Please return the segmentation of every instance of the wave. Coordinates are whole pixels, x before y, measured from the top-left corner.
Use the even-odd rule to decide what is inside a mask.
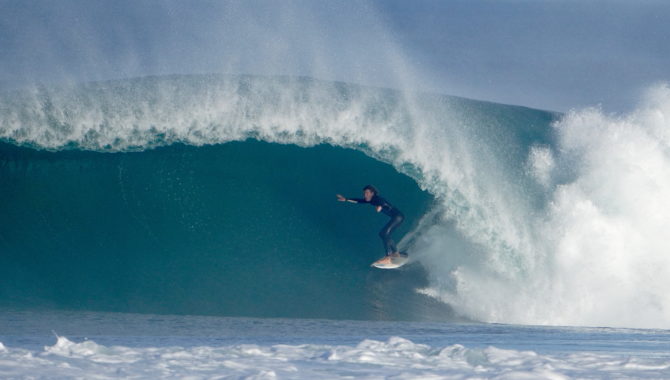
[[[596,110],[573,111],[567,115],[437,95],[409,93],[301,78],[211,75],[156,77],[55,88],[40,88],[7,94],[0,102],[0,137],[13,144],[60,151],[53,153],[64,160],[81,155],[128,157],[137,153],[148,169],[151,155],[184,150],[183,155],[204,155],[183,167],[198,168],[210,158],[206,152],[232,145],[211,145],[251,139],[300,146],[291,165],[310,161],[299,156],[324,144],[345,148],[343,152],[359,151],[396,169],[375,179],[397,204],[408,194],[428,191],[433,201],[407,201],[405,208],[416,210],[415,224],[402,243],[425,269],[424,275],[407,276],[418,280],[407,287],[447,303],[457,313],[471,319],[493,322],[659,327],[670,326],[670,301],[664,293],[670,265],[663,254],[662,227],[668,223],[667,208],[668,139],[667,135],[668,89],[662,86],[632,115],[613,117]],[[342,173],[328,174],[337,164],[311,170],[320,174],[316,183],[331,193],[338,184],[358,182],[351,192],[367,182],[376,169],[362,170],[370,164],[359,156]],[[176,197],[203,203],[201,187],[211,179],[203,174],[186,183],[172,182]],[[253,229],[255,219],[244,216],[230,227],[236,233]],[[414,180],[418,187],[393,193],[404,174]],[[332,222],[318,220],[311,228],[332,230]],[[281,173],[286,167],[270,161],[263,164]],[[234,168],[239,161],[234,155],[221,167]],[[3,167],[15,165],[5,152]],[[271,202],[262,210],[271,210],[280,202]],[[154,179],[169,183],[165,174]],[[310,287],[319,280],[305,281]],[[67,204],[65,193],[59,201]],[[166,230],[155,238],[165,238]]]

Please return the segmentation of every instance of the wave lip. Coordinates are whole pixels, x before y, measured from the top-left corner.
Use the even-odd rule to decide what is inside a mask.
[[[189,76],[150,77],[121,81],[98,82],[66,87],[42,87],[9,93],[0,99],[0,137],[19,143],[50,149],[76,148],[93,150],[116,151],[145,149],[178,142],[196,145],[220,143],[254,137],[262,140],[312,145],[333,140],[339,143],[358,143],[363,141],[354,131],[368,125],[398,130],[396,124],[404,121],[406,110],[398,92],[314,80],[306,78],[205,75]]]

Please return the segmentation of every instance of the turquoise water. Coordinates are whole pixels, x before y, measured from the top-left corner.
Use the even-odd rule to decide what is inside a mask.
[[[369,264],[384,254],[377,232],[387,221],[366,207],[335,202],[336,191],[358,196],[366,181],[379,184],[406,214],[408,222],[398,231],[399,235],[410,230],[434,200],[428,193],[419,189],[413,181],[390,167],[354,151],[323,145],[309,149],[250,140],[203,147],[176,145],[143,152],[105,153],[78,151],[46,152],[4,144],[1,177],[7,181],[2,190],[2,259],[0,298],[6,304],[97,310],[284,317],[320,317],[362,319],[412,319],[447,310],[412,290],[426,284],[424,270],[415,264],[400,272],[370,271]],[[407,311],[408,303],[417,307]]]

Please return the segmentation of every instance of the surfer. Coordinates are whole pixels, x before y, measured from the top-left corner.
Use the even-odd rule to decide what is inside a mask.
[[[341,202],[362,203],[368,203],[375,207],[376,212],[382,212],[391,218],[389,222],[383,227],[379,234],[383,242],[384,248],[387,256],[381,260],[391,262],[391,258],[401,256],[391,235],[396,228],[401,225],[404,220],[404,216],[401,211],[395,207],[386,200],[380,196],[378,191],[373,185],[368,185],[363,188],[363,194],[364,198],[347,198],[337,193],[337,200]]]

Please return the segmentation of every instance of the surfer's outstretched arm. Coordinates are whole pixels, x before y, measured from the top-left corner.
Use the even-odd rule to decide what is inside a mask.
[[[365,200],[363,199],[351,198],[347,198],[339,194],[337,194],[337,200],[341,202],[347,202],[354,203],[365,202]]]
[[[338,201],[344,202],[357,203],[372,203],[364,198],[347,198],[339,194],[337,194]],[[379,205],[375,205],[375,209],[377,212],[381,212],[383,207]]]

